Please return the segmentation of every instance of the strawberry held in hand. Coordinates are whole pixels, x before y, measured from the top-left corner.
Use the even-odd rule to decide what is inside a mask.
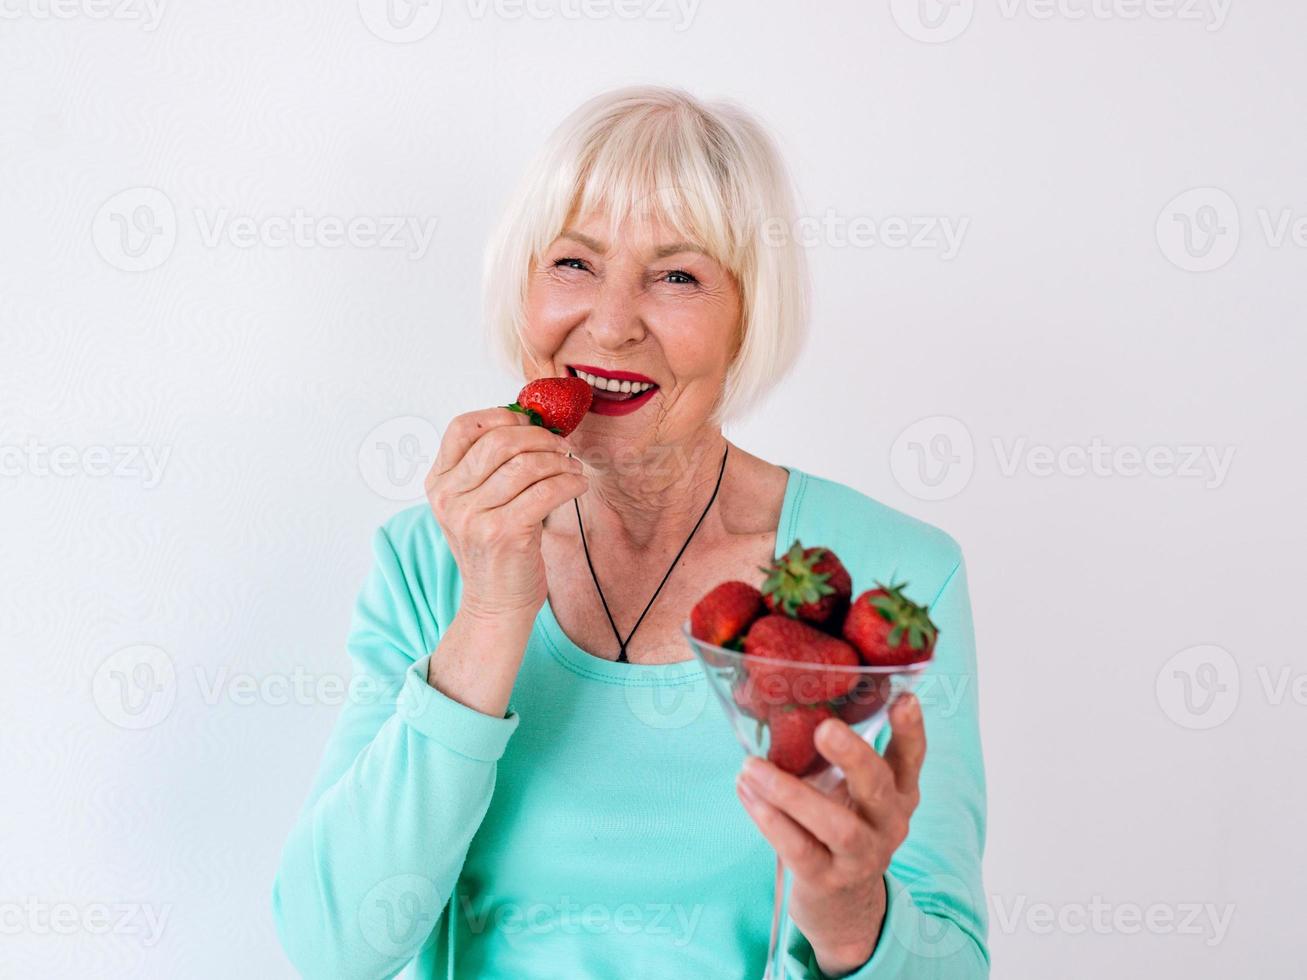
[[[761,569],[768,575],[761,589],[768,608],[772,613],[781,613],[819,625],[827,624],[839,618],[847,607],[852,593],[852,580],[847,570],[832,550],[821,547],[804,548],[797,539],[788,551],[769,566]]]
[[[587,382],[577,377],[542,377],[523,386],[515,403],[506,407],[512,411],[527,414],[533,424],[543,426],[563,437],[571,434],[580,424],[591,406],[593,391]]]
[[[844,621],[842,632],[845,639],[855,647],[865,663],[871,666],[893,666],[906,665],[928,660],[932,656],[939,631],[929,617],[927,608],[916,604],[903,594],[908,583],[886,586],[878,582],[876,588],[863,593],[852,604]]]

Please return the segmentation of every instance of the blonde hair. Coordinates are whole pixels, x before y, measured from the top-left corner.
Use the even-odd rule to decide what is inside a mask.
[[[515,371],[521,368],[528,273],[574,215],[608,211],[611,242],[626,219],[645,220],[651,213],[728,268],[740,288],[742,310],[740,340],[712,418],[719,424],[749,408],[785,374],[797,356],[806,333],[810,294],[806,259],[793,234],[775,236],[775,228],[793,229],[796,216],[792,184],[773,139],[750,113],[728,100],[705,104],[682,90],[658,86],[630,86],[600,94],[578,107],[555,129],[527,170],[485,250],[483,275],[483,313],[495,347]]]

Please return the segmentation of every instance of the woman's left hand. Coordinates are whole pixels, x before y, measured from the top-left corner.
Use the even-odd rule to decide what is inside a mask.
[[[886,903],[883,874],[908,832],[909,821],[919,802],[918,778],[927,747],[919,702],[910,693],[898,698],[889,711],[892,737],[883,758],[844,722],[828,718],[816,731],[816,745],[821,754],[844,771],[845,777],[828,795],[761,758],[749,758],[737,781],[737,791],[747,811],[793,876],[789,915],[810,943],[822,972],[832,978],[855,971],[869,960],[879,940]]]

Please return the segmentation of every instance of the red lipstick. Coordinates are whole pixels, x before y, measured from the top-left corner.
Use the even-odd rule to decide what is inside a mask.
[[[568,365],[573,371],[581,371],[591,374],[620,381],[625,380],[652,384],[656,384],[655,380],[641,373],[601,368],[583,364]]]
[[[593,365],[567,365],[570,374],[577,375],[581,373],[604,379],[651,385],[647,390],[634,395],[607,391],[592,384],[593,397],[590,412],[601,415],[618,416],[630,414],[638,410],[650,401],[659,389],[657,382],[645,375],[634,372],[600,368]]]

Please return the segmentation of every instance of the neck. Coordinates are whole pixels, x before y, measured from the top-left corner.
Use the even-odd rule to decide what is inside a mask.
[[[641,550],[665,540],[683,540],[703,513],[715,487],[727,443],[719,428],[702,430],[689,440],[674,444],[638,448],[624,447],[610,451],[582,446],[579,453],[591,477],[590,489],[578,500],[587,535]]]

